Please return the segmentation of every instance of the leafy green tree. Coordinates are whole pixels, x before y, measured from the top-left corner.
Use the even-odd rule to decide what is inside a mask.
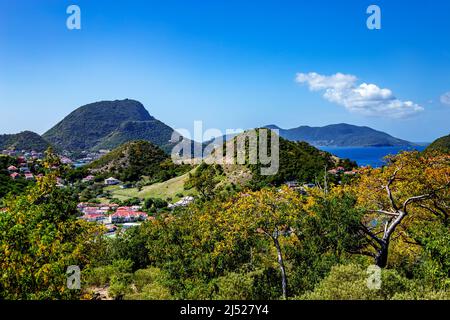
[[[214,191],[216,187],[221,180],[221,176],[223,173],[222,167],[218,165],[209,165],[204,162],[202,162],[196,169],[193,173],[189,173],[189,177],[185,184],[185,189],[195,188],[202,196],[205,199],[211,199],[214,194]]]
[[[0,214],[0,264],[1,268],[0,297],[4,299],[63,299],[80,297],[82,293],[78,290],[68,290],[66,286],[66,268],[71,265],[77,265],[82,269],[88,268],[99,250],[100,239],[102,232],[102,227],[77,219],[78,213],[73,196],[69,191],[56,187],[56,177],[59,170],[52,171],[56,157],[48,151],[46,162],[47,175],[39,179],[36,185],[29,188],[25,194],[7,199],[6,204],[7,211]]]
[[[218,250],[222,247],[226,248],[235,241],[233,238],[240,237],[244,238],[259,234],[265,237],[271,241],[276,250],[277,260],[281,274],[281,283],[283,298],[286,299],[288,294],[287,289],[287,277],[284,257],[280,238],[284,237],[288,239],[296,235],[293,228],[297,221],[301,219],[304,212],[302,198],[298,193],[287,188],[283,188],[279,190],[265,189],[254,192],[249,192],[241,194],[234,198],[233,203],[224,213],[223,217],[217,221],[218,225],[223,229],[224,235],[224,241],[217,246]]]
[[[146,248],[148,238],[145,233],[145,229],[138,227],[128,229],[126,232],[118,234],[116,238],[112,239],[108,244],[109,249],[108,252],[110,261],[121,260],[128,260],[132,262],[132,266],[131,270],[134,271],[145,268],[150,264],[149,253],[147,247]]]
[[[144,200],[144,209],[148,211],[153,211],[153,212],[166,208],[168,204],[167,201],[164,200],[160,198],[148,198]]]

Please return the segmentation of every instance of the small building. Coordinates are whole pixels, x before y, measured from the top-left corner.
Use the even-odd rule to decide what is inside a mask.
[[[107,233],[112,233],[116,231],[117,230],[117,226],[107,223],[109,224],[105,224],[105,228],[107,229]]]
[[[94,180],[95,178],[96,177],[92,175],[88,175],[88,176],[82,179],[82,182],[89,182]]]
[[[60,159],[61,163],[66,164],[71,164],[74,162],[71,159],[65,156],[64,156],[60,157]]]
[[[105,215],[101,214],[93,213],[89,213],[84,215],[79,219],[82,219],[89,222],[100,222],[100,223],[104,221],[105,219]]]
[[[25,173],[29,173],[30,171],[30,169],[26,166],[20,168],[20,172]]]
[[[285,185],[290,188],[294,189],[299,187],[299,185],[298,181],[294,181],[296,180],[292,181],[289,181],[285,182]]]
[[[335,169],[330,169],[332,170],[328,170],[328,173],[333,175],[337,175],[338,173],[339,172]]]
[[[148,213],[136,211],[138,212],[133,211],[117,210],[117,212],[109,216],[110,218],[110,223],[120,223],[133,222],[146,220],[148,216],[147,214]]]
[[[177,207],[183,207],[187,206],[194,201],[194,197],[190,196],[187,196],[181,199],[177,202],[172,204],[169,204],[168,207],[169,209],[173,209]]]
[[[111,177],[104,180],[104,182],[105,185],[117,185],[121,183],[121,181],[115,178]]]
[[[10,173],[10,177],[14,180],[17,180],[15,179],[19,178],[20,175],[16,172],[15,172],[11,174]]]
[[[33,174],[31,173],[25,173],[25,179],[30,181],[35,179]]]
[[[10,172],[15,172],[19,169],[18,168],[12,165],[13,166],[10,166],[6,169]]]

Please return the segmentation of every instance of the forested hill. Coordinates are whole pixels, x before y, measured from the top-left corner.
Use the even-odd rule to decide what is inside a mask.
[[[105,178],[111,176],[125,182],[134,182],[140,180],[144,175],[153,181],[163,181],[185,172],[184,167],[191,168],[188,166],[175,165],[167,154],[159,147],[147,141],[132,141],[122,145],[87,166],[87,169],[93,173],[99,174],[103,174]]]
[[[291,129],[282,129],[275,125],[266,126],[267,128],[278,129],[281,137],[293,141],[304,141],[317,146],[359,147],[378,146],[411,146],[413,143],[393,137],[388,134],[368,127],[364,127],[347,124],[341,123],[343,124],[335,124],[322,127],[316,127],[302,126]]]
[[[330,169],[341,166],[348,170],[352,170],[357,164],[347,159],[340,159],[327,152],[322,151],[307,143],[302,141],[289,141],[279,136],[279,167],[277,173],[273,175],[261,175],[261,167],[267,167],[270,165],[264,165],[259,162],[256,164],[247,164],[253,174],[252,184],[256,187],[268,185],[280,185],[288,181],[294,180],[303,183],[310,183],[323,178],[326,169]],[[237,139],[241,136],[247,134],[249,130],[229,140],[226,145],[232,143],[236,144]],[[268,140],[268,146],[271,146],[270,139],[270,135],[275,133],[269,131]],[[260,129],[254,129],[259,136]],[[248,145],[246,151],[248,155]]]
[[[31,151],[32,150],[40,152],[44,151],[48,148],[50,144],[38,134],[30,131],[25,131],[15,134],[8,134],[0,135],[0,150],[8,149],[23,150]]]
[[[426,151],[437,151],[450,152],[450,135],[447,135],[436,140],[431,144],[427,147]]]
[[[92,150],[104,148],[112,149],[126,142],[137,140],[144,140],[152,142],[168,150],[173,129],[152,117],[141,103],[135,100],[125,99],[126,100],[104,101],[92,103],[81,107],[72,112],[60,122],[44,134],[43,137],[60,149],[71,151]]]

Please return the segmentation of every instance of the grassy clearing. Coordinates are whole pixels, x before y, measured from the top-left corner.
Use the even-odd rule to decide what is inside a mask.
[[[137,188],[122,189],[118,186],[112,186],[104,188],[111,192],[113,198],[116,198],[123,201],[131,198],[136,197],[141,199],[145,199],[151,197],[164,199],[171,198],[173,202],[178,201],[181,197],[177,196],[177,194],[183,194],[183,196],[196,195],[196,191],[192,189],[190,190],[184,190],[184,184],[188,177],[188,173],[161,183],[157,183],[152,185],[143,187],[140,192]]]

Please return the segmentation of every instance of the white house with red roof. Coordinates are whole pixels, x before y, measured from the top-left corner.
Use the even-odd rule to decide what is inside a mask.
[[[146,220],[148,216],[148,214],[144,212],[139,211],[135,211],[130,207],[119,207],[116,212],[110,215],[110,217],[111,223],[124,222],[132,222]]]

